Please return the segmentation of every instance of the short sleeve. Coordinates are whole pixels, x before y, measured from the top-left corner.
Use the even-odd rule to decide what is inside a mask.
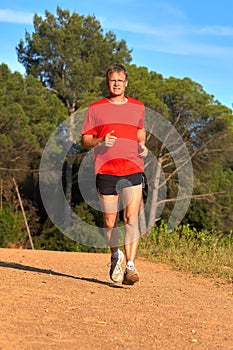
[[[94,111],[93,107],[90,106],[87,110],[86,114],[85,114],[83,126],[81,132],[84,135],[97,135],[97,131],[95,126],[95,122]]]

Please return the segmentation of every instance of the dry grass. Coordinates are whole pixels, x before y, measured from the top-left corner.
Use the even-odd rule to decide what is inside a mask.
[[[166,231],[166,225],[161,226],[153,229],[150,235],[142,238],[140,243],[139,254],[154,262],[162,262],[170,264],[175,268],[181,270],[191,271],[196,274],[200,273],[210,277],[222,277],[231,283],[233,280],[233,235],[221,236],[217,233],[192,230],[187,226],[179,227],[174,231]]]

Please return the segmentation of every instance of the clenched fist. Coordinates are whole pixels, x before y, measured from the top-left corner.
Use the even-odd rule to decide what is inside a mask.
[[[139,145],[139,156],[143,158],[146,158],[148,154],[148,149],[144,144],[140,144],[142,145]]]
[[[103,144],[107,147],[112,147],[117,139],[117,137],[112,135],[115,131],[113,129],[112,131],[108,133],[105,135]]]

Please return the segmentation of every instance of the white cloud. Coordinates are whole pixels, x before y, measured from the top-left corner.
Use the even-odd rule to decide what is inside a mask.
[[[133,48],[139,48],[148,50],[173,54],[186,55],[196,55],[222,57],[233,57],[233,50],[232,46],[221,44],[212,44],[213,37],[218,36],[226,37],[229,36],[233,36],[233,27],[217,26],[213,26],[203,27],[183,25],[161,26],[151,26],[141,23],[126,22],[116,23],[113,22],[109,23],[104,18],[103,22],[103,26],[108,29],[124,31],[130,33],[138,34],[138,40],[133,42]],[[140,34],[143,37],[139,37]]]
[[[208,26],[206,27],[200,28],[198,32],[197,30],[197,33],[202,34],[214,36],[233,36],[233,29],[232,27],[220,26]]]
[[[118,21],[114,23],[114,21],[108,22],[105,18],[101,18],[102,25],[108,29],[119,30],[125,31],[133,33],[149,35],[154,35],[162,37],[167,37],[177,35],[199,35],[201,34],[205,36],[233,36],[233,27],[219,26],[216,25],[214,26],[199,27],[183,25],[162,25],[156,26],[146,25],[142,23],[129,22],[128,20],[124,22],[120,22]]]
[[[183,21],[186,17],[183,11],[177,8],[179,7],[174,7],[174,6],[168,3],[161,2],[157,4],[157,11],[161,16],[161,14],[167,17],[168,18],[172,18],[176,20],[179,19],[183,19]],[[156,6],[156,1],[155,4]]]
[[[157,40],[152,40],[148,43],[139,43],[134,45],[134,48],[156,52],[159,52],[169,54],[188,56],[188,55],[197,56],[215,57],[233,59],[233,47],[227,47],[215,45],[206,45],[198,43],[193,43],[189,41],[185,41],[167,42],[155,41]]]
[[[34,14],[29,12],[17,11],[10,10],[8,9],[0,9],[0,22],[10,23],[21,24],[33,24],[33,18]]]

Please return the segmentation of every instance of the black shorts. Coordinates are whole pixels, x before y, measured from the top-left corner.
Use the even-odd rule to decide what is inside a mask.
[[[129,175],[122,176],[118,176],[106,174],[97,174],[96,179],[96,185],[98,192],[104,195],[112,195],[119,194],[122,189],[124,188],[142,184],[143,182],[143,176],[141,172],[140,173],[136,173]]]

